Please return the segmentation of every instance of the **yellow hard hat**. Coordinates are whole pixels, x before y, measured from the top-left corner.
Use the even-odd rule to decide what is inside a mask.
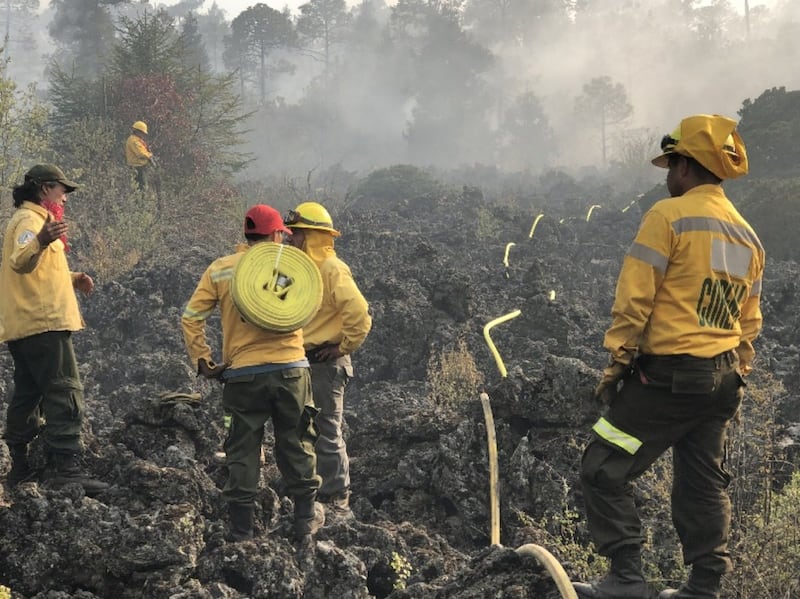
[[[290,228],[314,229],[330,232],[334,237],[338,237],[342,234],[333,228],[333,224],[332,219],[328,211],[320,204],[316,202],[305,202],[298,205],[294,210],[290,210],[288,214],[284,219],[284,224]]]
[[[662,153],[650,161],[656,166],[667,168],[669,155],[675,153],[694,158],[704,167],[721,179],[730,179],[740,177],[748,172],[748,161],[745,146],[736,128],[736,121],[720,115],[707,115],[701,114],[684,118],[676,129],[670,134],[663,137],[661,141]]]
[[[145,134],[148,134],[148,128],[146,123],[142,121],[137,121],[133,123],[131,127],[136,130],[140,131]]]

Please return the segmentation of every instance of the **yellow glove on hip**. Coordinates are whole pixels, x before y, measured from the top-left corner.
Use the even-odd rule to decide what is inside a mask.
[[[595,400],[607,405],[613,400],[617,393],[619,380],[620,382],[630,370],[630,364],[624,364],[620,362],[612,361],[609,366],[604,369],[602,381],[595,387],[594,395]]]

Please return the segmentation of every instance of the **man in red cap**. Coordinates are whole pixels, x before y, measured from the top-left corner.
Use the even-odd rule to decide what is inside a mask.
[[[610,572],[595,584],[573,583],[579,597],[599,599],[640,599],[653,595],[642,573],[641,552],[643,537],[631,483],[671,447],[673,463],[672,516],[691,575],[679,589],[663,589],[658,599],[718,599],[723,575],[732,569],[728,545],[732,509],[726,490],[731,478],[723,466],[727,428],[742,402],[743,377],[751,370],[754,352],[752,343],[761,330],[760,294],[766,254],[756,234],[723,192],[722,182],[748,173],[747,153],[732,118],[701,114],[684,118],[676,129],[661,140],[662,153],[651,162],[667,170],[666,183],[671,197],[655,203],[645,215],[620,271],[612,313],[613,321],[603,341],[611,359],[594,394],[608,409],[592,428],[593,435],[582,457],[581,475],[590,532],[600,554],[611,558]]]
[[[264,425],[271,416],[274,429],[276,462],[295,504],[295,532],[299,551],[306,552],[313,546],[312,535],[324,522],[324,512],[315,501],[321,478],[316,473],[314,414],[309,365],[303,346],[302,329],[286,332],[274,332],[256,326],[242,318],[232,299],[230,287],[236,265],[253,245],[261,243],[282,243],[289,231],[284,225],[280,214],[270,206],[260,204],[248,209],[244,221],[244,233],[248,243],[238,245],[236,253],[215,260],[205,271],[182,316],[182,328],[191,362],[204,377],[224,381],[223,408],[230,417],[230,427],[224,443],[229,476],[222,493],[229,506],[230,526],[229,541],[250,540],[253,535],[254,499],[257,493]],[[222,361],[216,365],[205,336],[205,321],[219,306],[223,336]]]

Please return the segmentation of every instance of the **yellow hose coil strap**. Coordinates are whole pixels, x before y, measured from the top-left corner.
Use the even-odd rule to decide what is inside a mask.
[[[323,290],[322,278],[317,266],[303,251],[291,246],[268,242],[261,242],[252,246],[239,261],[235,268],[230,288],[233,302],[243,317],[252,324],[266,330],[276,332],[289,332],[303,327],[312,319],[321,305]]]

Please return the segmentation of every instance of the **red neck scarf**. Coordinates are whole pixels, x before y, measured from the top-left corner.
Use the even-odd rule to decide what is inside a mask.
[[[52,216],[55,221],[60,222],[63,220],[64,212],[64,206],[48,200],[42,200],[41,205],[45,207]],[[65,252],[69,251],[69,247],[66,234],[63,234],[61,239],[65,247]]]

